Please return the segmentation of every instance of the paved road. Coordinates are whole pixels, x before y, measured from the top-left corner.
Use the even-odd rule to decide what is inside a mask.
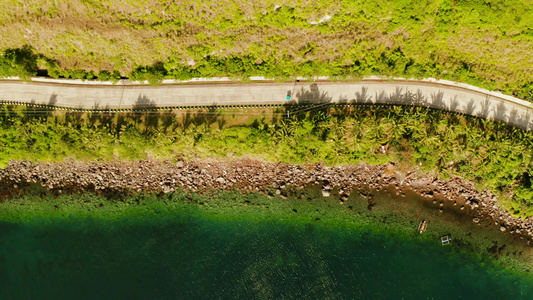
[[[334,82],[328,81],[279,83],[269,82],[236,83],[228,82],[204,82],[173,84],[164,84],[158,87],[122,82],[116,85],[72,83],[76,81],[59,81],[49,80],[26,82],[11,80],[0,81],[0,98],[4,100],[87,109],[147,107],[226,105],[285,104],[289,95],[291,101],[299,103],[346,102],[382,104],[410,104],[448,110],[501,121],[523,129],[533,130],[533,108],[529,102],[462,84],[442,81],[436,82],[430,81],[366,79],[358,82]]]

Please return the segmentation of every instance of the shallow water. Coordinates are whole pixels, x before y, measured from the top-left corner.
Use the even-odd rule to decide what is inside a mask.
[[[222,221],[196,214],[148,218],[121,224],[87,218],[79,219],[36,219],[23,225],[0,223],[0,299],[441,299],[531,299],[533,285],[530,281],[483,266],[477,261],[451,255],[447,248],[421,241],[404,241],[398,238],[385,238],[377,233],[350,230],[343,228],[325,228],[318,223],[294,224],[266,221]]]

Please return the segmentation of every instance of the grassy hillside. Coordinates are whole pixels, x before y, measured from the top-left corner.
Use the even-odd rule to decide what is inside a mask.
[[[230,1],[198,0],[176,1],[128,0],[73,0],[69,1],[39,0],[27,1],[5,0],[0,3],[0,51],[5,50],[0,66],[0,75],[35,74],[38,67],[48,69],[49,76],[110,79],[121,75],[136,79],[145,79],[157,84],[163,77],[183,79],[198,76],[230,75],[234,76],[259,75],[281,78],[297,75],[325,75],[358,77],[371,74],[424,77],[429,76],[453,79],[533,99],[533,0],[402,0],[370,1],[361,0],[323,1],[234,0]],[[17,55],[13,49],[23,49]]]

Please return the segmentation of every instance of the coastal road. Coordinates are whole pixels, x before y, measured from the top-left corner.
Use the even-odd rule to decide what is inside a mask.
[[[122,81],[115,85],[95,82],[82,82],[74,80],[59,80],[34,78],[31,83],[17,80],[0,80],[0,100],[13,102],[85,109],[119,109],[153,107],[171,107],[225,105],[244,105],[302,103],[342,103],[391,104],[414,105],[452,111],[504,122],[522,129],[533,130],[533,107],[529,102],[464,84],[438,80],[411,80],[401,79],[387,80],[376,78],[369,78],[356,82],[334,82],[325,80],[312,82],[297,81],[281,83],[270,81],[253,81],[248,83],[232,82],[227,79],[213,82],[198,81],[185,83],[166,83],[156,87],[144,84],[135,84],[128,81]]]

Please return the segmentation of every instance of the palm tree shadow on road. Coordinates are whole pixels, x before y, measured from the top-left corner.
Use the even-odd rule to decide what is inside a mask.
[[[318,115],[328,114],[330,110],[330,106],[332,103],[332,97],[326,92],[321,92],[317,84],[311,84],[309,89],[302,87],[295,95],[293,100],[288,101],[278,113],[282,112],[284,116],[300,119],[309,118],[313,118]]]

